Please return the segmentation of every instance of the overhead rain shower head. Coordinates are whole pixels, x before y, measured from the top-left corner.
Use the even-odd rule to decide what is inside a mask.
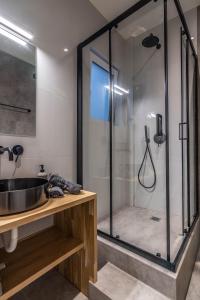
[[[151,34],[143,39],[142,44],[144,47],[149,48],[156,47],[158,49],[162,48],[161,47],[161,45],[159,41],[159,38],[151,33]]]

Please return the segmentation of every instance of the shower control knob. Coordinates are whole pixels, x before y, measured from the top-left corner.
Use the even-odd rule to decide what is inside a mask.
[[[154,135],[154,142],[158,144],[159,145],[163,144],[166,140],[166,137],[163,133],[162,135],[158,136],[160,135]]]

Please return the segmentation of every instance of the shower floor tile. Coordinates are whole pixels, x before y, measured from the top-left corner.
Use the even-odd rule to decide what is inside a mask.
[[[113,235],[121,240],[154,254],[160,253],[162,258],[166,259],[166,217],[164,213],[148,209],[136,207],[125,207],[113,214]],[[175,257],[184,237],[181,234],[181,216],[171,216],[171,260],[174,260]],[[98,229],[104,232],[109,233],[109,218],[105,218],[105,219],[98,223]]]

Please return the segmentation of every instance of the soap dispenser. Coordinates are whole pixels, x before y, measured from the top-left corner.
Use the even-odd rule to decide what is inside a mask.
[[[47,179],[47,173],[45,171],[44,166],[42,163],[40,166],[40,170],[37,176],[41,178]]]

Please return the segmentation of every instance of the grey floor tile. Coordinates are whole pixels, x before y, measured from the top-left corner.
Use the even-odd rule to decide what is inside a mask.
[[[126,206],[115,212],[113,216],[113,236],[118,235],[120,239],[136,246],[153,254],[160,253],[163,258],[166,258],[166,215],[161,212],[149,209],[131,206]],[[171,215],[171,248],[172,258],[175,258],[176,254],[179,249],[183,239],[184,238],[180,235],[181,231],[181,220],[179,216]],[[97,228],[104,232],[109,232],[109,218],[104,218],[106,219],[100,221]],[[152,220],[152,216],[158,218],[158,221]]]
[[[115,266],[109,263],[108,263],[98,272],[98,280],[94,287],[98,290],[105,294],[107,298],[115,300],[168,300],[170,299],[133,277],[121,270]],[[93,289],[93,294],[91,300],[96,300],[96,296]]]
[[[88,298],[86,297],[81,293],[71,284],[67,281],[55,270],[48,273],[39,279],[37,280],[27,287],[21,292],[12,297],[10,300],[87,300]]]

